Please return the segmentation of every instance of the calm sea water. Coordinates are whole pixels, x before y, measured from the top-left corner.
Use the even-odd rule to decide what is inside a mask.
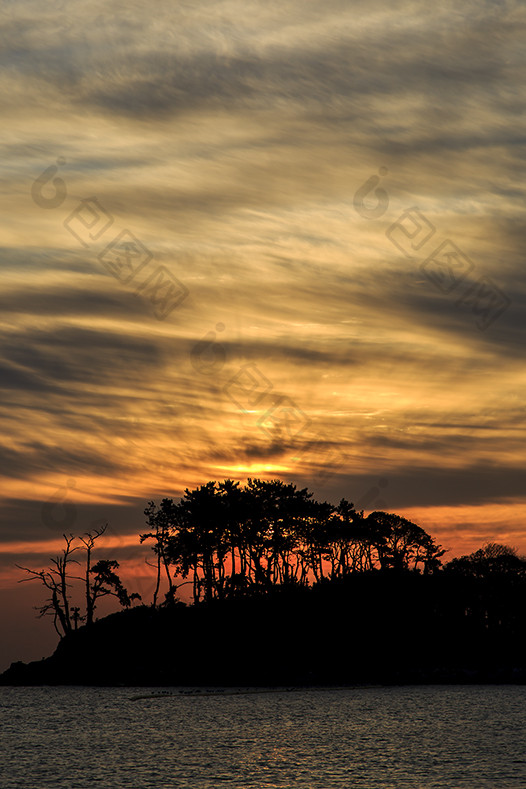
[[[500,789],[526,787],[526,688],[509,686],[434,686],[420,687],[307,690],[252,695],[186,696],[132,700],[133,695],[151,692],[144,689],[114,688],[0,688],[1,763],[0,780],[1,789],[85,789],[98,786],[102,789],[216,789],[223,786],[244,789],[288,788],[329,789],[340,786],[349,789]]]

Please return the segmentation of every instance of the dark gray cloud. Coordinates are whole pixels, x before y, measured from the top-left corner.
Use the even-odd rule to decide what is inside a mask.
[[[523,34],[526,20],[521,3],[475,2],[431,8],[416,2],[290,2],[280,5],[159,2],[154,16],[141,3],[45,4],[24,0],[0,20],[6,124],[1,154],[5,162],[6,232],[2,256],[0,381],[5,450],[1,463],[12,494],[23,500],[22,485],[48,487],[67,474],[86,481],[86,491],[117,500],[184,486],[249,466],[287,469],[291,476],[313,473],[336,451],[347,457],[330,482],[336,495],[371,482],[377,466],[385,475],[398,464],[392,506],[463,504],[519,496],[522,370],[526,291],[523,272],[524,221]],[[488,276],[512,302],[483,332],[471,305],[457,305],[457,293],[442,294],[419,268],[432,247],[408,260],[386,237],[386,229],[413,204],[474,261],[477,267],[462,287]],[[129,228],[188,290],[188,297],[165,321],[157,320],[151,303],[107,274],[97,256],[117,228]],[[289,396],[313,421],[301,441],[317,438],[317,453],[302,461],[284,441],[265,435],[258,425],[272,398],[245,412],[226,393],[225,386],[245,363],[253,363],[272,384],[272,397]],[[82,199],[94,195],[116,219],[110,235],[82,250],[62,223]],[[32,203],[31,184],[59,158],[67,195],[62,206],[48,211]],[[378,220],[359,215],[352,202],[357,188],[384,166],[388,205]],[[212,352],[195,353],[209,334],[215,335]],[[491,407],[494,416],[476,423]]]
[[[324,469],[327,481],[317,472],[310,477],[302,475],[295,476],[294,480],[299,486],[308,485],[317,497],[337,501],[338,496],[344,496],[359,507],[359,503],[372,488],[375,495],[367,506],[361,505],[368,511],[378,508],[393,511],[415,507],[430,508],[444,508],[458,506],[473,506],[502,504],[507,505],[522,498],[526,471],[524,467],[498,467],[490,463],[482,464],[461,468],[449,468],[437,466],[402,466],[398,468],[386,468],[379,465],[376,473],[349,473],[344,466]],[[379,488],[378,479],[387,480],[387,486]],[[382,500],[382,506],[374,503],[374,498]],[[510,525],[513,521],[513,515],[510,508]],[[448,515],[448,521],[444,521],[445,528],[452,516]]]
[[[165,19],[169,29],[173,25],[173,39],[164,41],[161,51],[154,50],[149,30],[124,20],[122,29],[113,24],[111,30],[122,40],[128,36],[128,46],[105,49],[79,45],[67,30],[52,43],[51,37],[43,36],[43,45],[35,49],[34,22],[13,23],[6,30],[6,38],[16,43],[4,55],[20,72],[54,84],[74,101],[98,106],[107,111],[142,117],[226,105],[241,107],[272,98],[320,102],[332,104],[342,97],[351,99],[371,95],[385,95],[432,92],[436,103],[447,98],[447,109],[462,105],[466,95],[475,91],[490,98],[492,89],[510,76],[502,44],[517,36],[512,14],[496,17],[491,13],[474,18],[467,13],[462,19],[431,19],[429,26],[391,26],[387,18],[385,29],[371,28],[365,33],[343,27],[341,41],[333,41],[331,47],[289,45],[249,48],[240,41],[224,53],[219,31],[211,31],[207,47],[202,33],[200,47],[178,46],[177,16]]]
[[[11,543],[21,543],[44,542],[50,539],[61,539],[63,532],[79,534],[108,523],[107,534],[109,538],[145,530],[145,520],[143,512],[147,502],[122,500],[117,503],[106,503],[102,504],[90,503],[88,494],[86,501],[76,501],[74,497],[79,491],[74,476],[68,477],[64,476],[62,485],[49,491],[49,496],[42,500],[4,499],[3,510],[5,517],[1,529],[1,539],[6,548]],[[68,510],[63,504],[68,503]],[[120,548],[127,547],[124,543]]]
[[[155,370],[157,353],[156,344],[140,337],[105,330],[99,331],[85,327],[71,326],[60,326],[55,329],[28,330],[3,336],[3,358],[16,369],[33,376],[33,382],[38,389],[40,380],[47,391],[51,385],[57,392],[79,383],[88,384],[115,381],[132,383],[138,371],[150,367]]]

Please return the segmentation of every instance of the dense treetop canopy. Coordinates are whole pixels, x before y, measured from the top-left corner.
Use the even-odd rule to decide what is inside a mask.
[[[255,590],[264,591],[277,585],[292,584],[304,586],[317,582],[341,578],[353,573],[379,569],[417,570],[428,574],[437,570],[444,552],[424,530],[400,516],[383,512],[372,512],[366,517],[344,498],[337,505],[316,501],[306,488],[300,489],[279,480],[268,481],[249,479],[245,486],[231,480],[220,482],[212,481],[193,490],[186,490],[180,501],[166,498],[158,505],[151,501],[145,511],[150,530],[140,540],[153,539],[158,561],[159,578],[163,564],[169,581],[168,599],[173,599],[175,589],[170,579],[174,574],[192,583],[194,601],[222,599]]]

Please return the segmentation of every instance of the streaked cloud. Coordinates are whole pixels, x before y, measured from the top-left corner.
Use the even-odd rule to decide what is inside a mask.
[[[5,499],[4,545],[40,545],[51,537],[41,518],[42,506],[60,491],[84,513],[81,529],[110,512],[115,534],[130,535],[148,498],[182,494],[183,488],[221,477],[280,476],[310,487],[321,498],[380,501],[447,539],[451,551],[475,548],[485,539],[508,540],[524,551],[524,348],[526,287],[523,262],[526,159],[524,153],[524,4],[507,0],[433,6],[419,2],[246,2],[156,3],[154,15],[143,3],[5,2],[1,18],[0,90],[3,102],[2,283],[0,320],[3,452],[0,461],[0,488]],[[447,240],[473,265],[449,293],[421,265]],[[108,246],[122,232],[142,248],[143,267],[129,283],[108,264]],[[159,267],[181,287],[181,302],[160,321],[154,285]],[[413,209],[432,232],[425,244],[409,236]],[[39,205],[32,198],[32,186],[45,170],[50,174]],[[354,195],[370,178],[377,179],[357,212]],[[487,312],[466,293],[485,292]],[[63,179],[55,208],[53,178]],[[385,192],[377,217],[375,187]],[[405,216],[407,232],[392,229]],[[500,297],[502,313],[491,315]]]

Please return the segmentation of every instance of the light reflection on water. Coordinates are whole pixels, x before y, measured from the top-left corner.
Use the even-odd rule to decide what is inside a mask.
[[[307,690],[254,695],[182,696],[131,701],[133,695],[149,693],[143,689],[115,688],[0,688],[1,789],[35,789],[48,786],[58,789],[86,789],[95,785],[107,789],[216,789],[223,786],[244,789],[294,788],[317,789],[491,789],[526,788],[526,688],[513,686],[432,686],[420,687]]]

